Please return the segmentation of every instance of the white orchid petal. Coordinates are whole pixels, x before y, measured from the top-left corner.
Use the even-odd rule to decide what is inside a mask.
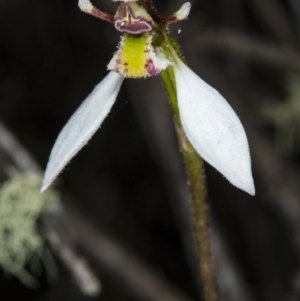
[[[95,88],[93,91],[81,105],[72,116],[59,135],[52,150],[49,161],[47,166],[42,185],[41,192],[45,191],[51,184],[66,165],[72,158],[88,141],[100,126],[110,110],[115,101],[124,78],[120,75],[114,72],[110,72]]]
[[[179,110],[183,128],[188,138],[198,153],[210,164],[220,172],[234,185],[254,196],[255,192],[251,169],[251,162],[247,138],[243,127],[239,119],[233,110],[223,97],[214,89],[197,76],[193,71],[179,60],[174,66],[176,80]]]

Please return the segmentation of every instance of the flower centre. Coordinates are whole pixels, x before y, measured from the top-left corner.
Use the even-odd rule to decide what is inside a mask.
[[[108,65],[108,69],[116,72],[120,74],[125,77],[133,78],[137,78],[153,76],[158,75],[161,71],[166,69],[170,65],[170,61],[163,55],[159,48],[154,48],[152,45],[152,36],[150,32],[145,34],[137,35],[127,34],[122,37],[117,51]]]

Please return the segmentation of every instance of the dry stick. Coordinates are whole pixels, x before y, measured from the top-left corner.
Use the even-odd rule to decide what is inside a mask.
[[[48,238],[54,249],[67,267],[71,270],[81,289],[84,288],[84,293],[93,292],[96,288],[100,288],[100,285],[87,264],[74,248],[74,243],[80,246],[83,251],[91,255],[99,266],[107,271],[111,276],[111,280],[122,284],[128,293],[137,300],[158,301],[193,301],[167,280],[163,275],[152,270],[141,261],[134,256],[129,254],[113,241],[93,228],[85,219],[75,212],[72,205],[65,201],[67,210],[61,206],[53,213],[43,217],[44,222],[48,232]],[[10,156],[17,168],[25,172],[40,172],[40,168],[27,151],[9,131],[0,123],[0,147]]]
[[[46,229],[46,235],[52,247],[60,258],[63,263],[71,270],[73,277],[82,293],[90,297],[95,297],[99,295],[102,289],[101,283],[93,272],[86,260],[76,251],[71,240],[69,236],[68,229],[66,222],[61,223],[57,223],[58,216],[64,220],[65,216],[63,208],[60,203],[58,204],[56,210],[42,217],[43,223]]]
[[[22,146],[11,132],[6,129],[2,123],[0,123],[0,148],[12,159],[18,170],[22,172],[26,172],[41,173],[41,169],[38,165],[33,159],[30,155],[28,151]]]
[[[96,229],[75,210],[73,204],[65,202],[66,211],[64,215],[71,223],[73,232],[72,235],[78,246],[88,255],[95,260],[96,264],[114,281],[118,283],[118,286],[123,287],[135,300],[160,301],[193,301],[172,284],[164,277],[163,273],[159,273],[155,271],[150,267],[143,263],[135,256],[126,251],[119,245],[100,231]],[[65,222],[62,219],[57,219],[55,223]]]
[[[290,47],[296,48],[299,46],[299,42],[298,37],[295,31],[289,15],[282,2],[278,0],[263,0],[265,1],[257,0],[250,0],[254,9],[254,13],[259,17],[260,21],[275,38],[282,44],[284,44]]]
[[[218,281],[221,298],[224,301],[252,301],[256,300],[255,296],[253,291],[247,283],[247,282],[239,264],[235,258],[224,237],[220,227],[218,227],[217,223],[213,218],[212,223],[212,247],[214,255]]]
[[[193,38],[199,47],[199,51],[208,50],[213,50],[231,55],[237,56],[248,60],[271,65],[277,67],[284,68],[298,72],[300,72],[300,52],[292,49],[282,47],[272,43],[268,43],[232,31],[224,30],[217,30],[204,33],[199,36]]]
[[[82,292],[87,295],[92,296],[98,295],[101,289],[101,284],[87,264],[78,253],[74,250],[72,245],[66,240],[60,240],[61,233],[53,227],[45,229],[50,243],[60,258],[61,260],[70,271],[77,282]],[[41,174],[42,170],[32,157],[28,151],[23,147],[12,133],[0,122],[0,147],[12,160],[15,166],[20,172],[29,173],[36,173]],[[49,224],[46,215],[43,219],[46,225]]]
[[[298,28],[298,36],[300,33],[300,1],[298,0],[288,0],[288,2],[290,6],[291,13],[292,13],[294,17],[293,20],[296,24]]]

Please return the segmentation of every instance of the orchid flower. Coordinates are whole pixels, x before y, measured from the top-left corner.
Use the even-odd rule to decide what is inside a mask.
[[[220,172],[235,186],[254,196],[255,192],[251,169],[251,163],[247,138],[243,127],[238,117],[224,98],[214,89],[197,76],[183,61],[178,51],[169,38],[168,26],[172,23],[187,19],[192,5],[187,2],[174,14],[164,19],[160,18],[149,0],[112,0],[120,3],[115,16],[110,15],[94,7],[89,0],[79,0],[79,6],[82,11],[112,23],[118,31],[123,33],[118,49],[108,65],[109,73],[95,88],[74,114],[59,135],[52,150],[45,174],[41,191],[45,191],[51,184],[66,165],[88,141],[101,125],[115,102],[124,78],[144,78],[157,75],[166,70],[171,70],[176,87],[180,121],[188,139],[200,156]]]

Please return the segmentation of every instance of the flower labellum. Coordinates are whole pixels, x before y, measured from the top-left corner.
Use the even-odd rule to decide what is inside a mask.
[[[112,0],[120,3],[115,15],[113,16],[101,11],[93,6],[89,0],[79,0],[79,6],[82,11],[114,24],[116,29],[123,33],[118,49],[108,65],[110,72],[81,105],[68,122],[58,137],[52,150],[43,181],[41,192],[45,191],[51,184],[66,165],[87,142],[101,125],[114,103],[124,78],[144,78],[157,75],[165,70],[170,70],[174,78],[174,86],[176,86],[179,113],[183,129],[188,139],[200,156],[219,171],[235,186],[254,196],[255,192],[251,169],[251,163],[247,138],[243,127],[239,119],[231,107],[220,94],[201,79],[189,68],[182,62],[180,54],[168,34],[168,25],[187,18],[191,9],[191,5],[188,1],[174,14],[166,18],[160,18],[152,6],[147,7],[148,0]]]
[[[166,69],[170,64],[170,60],[166,59],[162,52],[158,49],[154,49],[152,45],[152,34],[145,34],[143,35],[126,35],[122,37],[119,49],[112,59],[108,66],[108,70],[112,70],[122,75],[127,78],[136,78],[153,76],[158,75],[161,71]]]

